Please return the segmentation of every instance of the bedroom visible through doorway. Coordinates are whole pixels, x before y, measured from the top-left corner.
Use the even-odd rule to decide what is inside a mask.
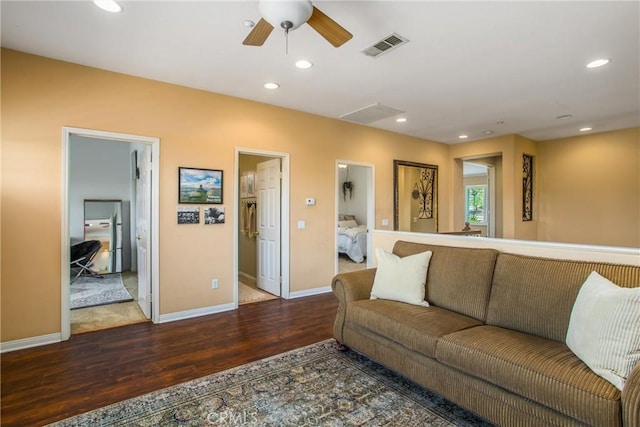
[[[337,257],[336,272],[341,273],[364,269],[371,265],[370,256],[370,232],[375,224],[373,194],[373,166],[346,161],[338,161],[336,167],[336,230],[336,253]]]
[[[159,182],[157,174],[153,174],[152,162],[159,161],[159,139],[155,138],[77,128],[63,127],[63,162],[62,227],[61,234],[63,250],[61,256],[61,334],[64,341],[73,334],[157,319],[158,286],[157,279],[158,204]]]

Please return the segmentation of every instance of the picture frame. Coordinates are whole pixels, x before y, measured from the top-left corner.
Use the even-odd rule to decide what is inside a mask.
[[[246,175],[246,187],[247,197],[255,197],[255,172],[251,172]]]
[[[240,177],[240,198],[246,198],[248,197],[247,188],[247,177],[243,175],[243,176]]]
[[[223,204],[223,171],[214,169],[205,169],[197,168],[179,167],[178,180],[178,203],[183,204]]]
[[[177,206],[177,224],[200,224],[200,207],[183,207]]]
[[[204,209],[204,225],[217,224],[224,224],[225,220],[225,207],[208,207]]]

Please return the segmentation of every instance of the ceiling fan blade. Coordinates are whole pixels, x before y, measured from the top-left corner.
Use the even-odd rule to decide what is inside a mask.
[[[243,42],[243,45],[256,46],[262,46],[272,31],[273,30],[273,26],[263,19],[260,20],[248,35]]]
[[[321,11],[314,6],[312,15],[307,22],[310,26],[335,47],[339,47],[353,37],[349,32]]]

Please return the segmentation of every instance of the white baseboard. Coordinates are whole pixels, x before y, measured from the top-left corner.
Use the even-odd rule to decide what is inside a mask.
[[[51,334],[27,338],[11,341],[0,343],[0,353],[9,352],[24,349],[61,342],[62,341],[60,332]]]
[[[316,288],[299,291],[290,292],[288,299],[292,299],[304,297],[321,294],[332,292],[331,286],[324,287]]]
[[[237,309],[237,305],[233,303],[228,303],[230,304],[225,304],[201,308],[166,314],[161,314],[157,323],[165,323],[187,319],[206,315],[219,313],[232,310]]]

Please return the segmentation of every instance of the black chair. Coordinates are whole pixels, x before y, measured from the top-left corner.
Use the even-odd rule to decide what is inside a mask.
[[[71,264],[70,262],[71,271],[74,276],[70,283],[72,283],[82,275],[90,275],[102,278],[102,276],[89,268],[93,265],[93,260],[100,249],[102,245],[100,241],[96,240],[88,240],[75,244],[71,246],[70,254]]]

